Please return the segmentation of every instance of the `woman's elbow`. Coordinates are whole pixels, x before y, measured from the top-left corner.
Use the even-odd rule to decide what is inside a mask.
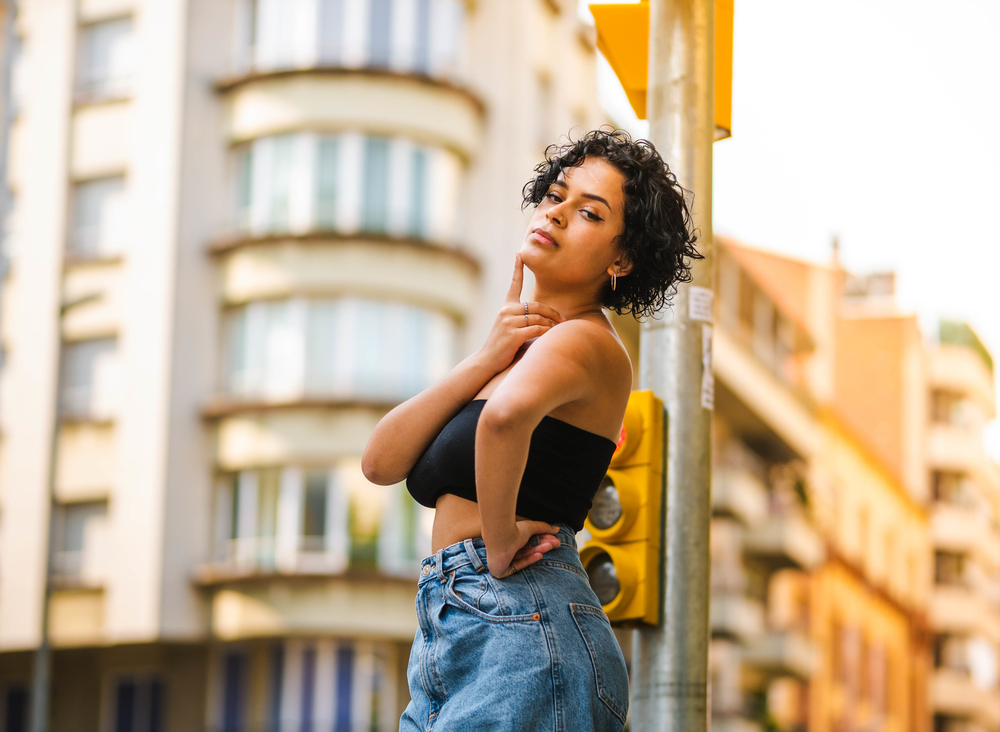
[[[406,478],[405,475],[398,477],[391,472],[386,470],[384,466],[366,449],[362,456],[361,465],[362,472],[367,481],[373,484],[386,486],[395,484]]]

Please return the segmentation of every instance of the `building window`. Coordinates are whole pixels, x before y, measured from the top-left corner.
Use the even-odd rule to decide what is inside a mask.
[[[392,17],[392,0],[370,0],[370,25],[369,42],[368,65],[374,67],[388,68],[390,64],[391,53]]]
[[[388,226],[389,144],[388,140],[380,138],[370,138],[366,140],[363,175],[362,230],[371,232],[382,233],[387,232]]]
[[[260,690],[267,689],[267,703],[261,711],[266,722],[260,729],[264,732],[349,732],[395,728],[398,723],[396,687],[402,661],[395,644],[327,637],[279,640],[272,646],[271,653],[249,653],[240,648],[223,649],[218,666],[220,670],[220,698],[217,704],[221,719],[212,728],[224,732],[247,732],[247,711],[252,707],[247,694],[251,686],[250,679],[260,679]]]
[[[118,382],[118,364],[116,356],[116,340],[112,337],[74,342],[65,344],[63,350],[60,398],[60,413],[63,418],[98,421],[113,419],[115,410]]]
[[[933,471],[932,476],[932,487],[934,499],[946,503],[957,506],[968,505],[973,501],[968,480],[964,474],[956,472],[940,471]]]
[[[239,651],[229,651],[224,655],[222,663],[223,670],[221,710],[222,720],[222,732],[245,732],[244,722],[247,699],[248,671],[248,660],[245,654]]]
[[[429,553],[429,511],[418,506],[405,490],[405,485],[375,486],[364,479],[358,458],[344,458],[327,470],[294,468],[249,470],[222,477],[218,485],[216,503],[216,561],[243,571],[259,570],[288,572],[311,571],[336,573],[351,568],[402,576],[414,576],[420,560]]]
[[[337,195],[339,167],[338,158],[339,142],[337,138],[323,137],[318,140],[316,174],[316,225],[318,229],[332,230],[336,228]]]
[[[119,19],[88,25],[82,29],[81,34],[77,86],[78,95],[88,98],[112,98],[126,95],[130,90],[135,62],[132,19]]]
[[[457,346],[457,323],[445,313],[404,303],[348,297],[329,300],[260,301],[230,311],[226,324],[227,374],[224,385],[230,394],[247,397],[290,400],[308,397],[337,398],[360,398],[384,401],[404,401],[446,374],[455,365]]]
[[[965,556],[959,553],[943,551],[935,551],[935,580],[936,584],[961,586],[965,584]]]
[[[446,78],[457,78],[464,35],[464,0],[296,0],[239,0],[239,9],[236,15],[234,70],[240,74],[288,69],[320,67],[365,67],[423,74]]]
[[[115,691],[115,701],[114,728],[115,732],[164,732],[164,684],[156,677],[124,677],[118,681]]]
[[[5,697],[4,724],[4,732],[28,732],[28,710],[29,694],[26,686],[20,685],[7,686]]]
[[[99,586],[103,581],[107,525],[107,501],[91,501],[64,504],[58,507],[55,518],[56,551],[53,560],[53,571],[60,581]]]
[[[432,180],[436,189],[455,190],[461,175],[461,163],[453,152],[416,144],[404,138],[366,137],[356,133],[329,135],[300,133],[261,138],[236,149],[233,155],[233,229],[245,235],[299,234],[320,230],[351,234],[359,232],[449,241],[454,233],[454,196],[428,196]]]
[[[124,251],[128,228],[128,209],[125,191],[125,180],[123,176],[114,176],[78,183],[74,186],[71,230],[68,251],[74,257],[84,259],[104,258],[119,255]]]
[[[933,390],[931,397],[931,418],[933,422],[958,426],[967,426],[970,422],[967,402],[960,393],[943,390]]]

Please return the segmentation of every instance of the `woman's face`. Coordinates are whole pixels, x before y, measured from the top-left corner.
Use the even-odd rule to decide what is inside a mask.
[[[578,286],[592,283],[600,287],[615,269],[622,266],[622,275],[628,270],[623,260],[616,267],[614,263],[620,256],[614,241],[623,232],[624,212],[624,175],[604,158],[586,158],[581,165],[564,170],[550,187],[532,215],[520,252],[524,263],[538,278]]]

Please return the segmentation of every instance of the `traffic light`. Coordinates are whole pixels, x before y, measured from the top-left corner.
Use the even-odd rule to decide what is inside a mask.
[[[580,551],[582,563],[588,574],[592,587],[611,621],[637,621],[656,625],[659,620],[659,562],[660,558],[664,415],[662,402],[650,391],[632,392],[629,400],[620,439],[607,473],[596,494],[585,524],[592,537]]]

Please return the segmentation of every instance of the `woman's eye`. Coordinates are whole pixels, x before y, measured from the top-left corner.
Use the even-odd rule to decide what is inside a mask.
[[[586,214],[589,219],[593,221],[600,221],[604,220],[592,212],[584,209],[583,213]]]
[[[561,201],[560,200],[557,193],[549,193],[545,196],[550,200],[557,203]]]

